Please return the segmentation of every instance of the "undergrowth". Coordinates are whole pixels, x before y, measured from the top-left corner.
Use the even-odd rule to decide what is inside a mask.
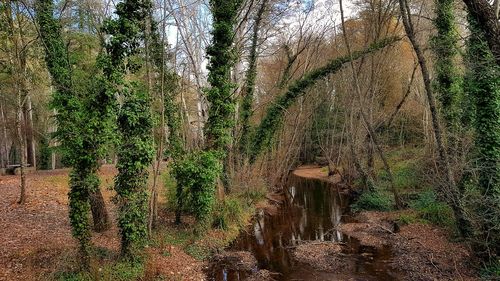
[[[399,148],[386,153],[387,160],[392,172],[394,183],[401,196],[406,199],[406,205],[415,212],[401,214],[397,220],[403,225],[415,223],[433,224],[454,230],[455,224],[453,213],[450,207],[446,204],[438,200],[436,195],[429,185],[424,174],[425,169],[424,152],[421,148]],[[355,211],[371,210],[378,211],[391,211],[393,206],[392,194],[389,191],[390,184],[389,179],[379,160],[375,164],[377,175],[376,191],[365,191],[351,207]]]
[[[373,210],[378,211],[391,211],[394,204],[389,194],[384,192],[378,191],[367,191],[362,194],[355,203],[351,205],[351,209],[356,212],[361,211]]]
[[[93,281],[97,280],[106,281],[124,281],[137,280],[143,276],[144,272],[144,264],[141,262],[135,262],[119,261],[115,263],[103,264],[99,262],[91,262],[90,269],[88,272],[79,271],[69,272],[60,272],[55,274],[55,279],[59,281]]]
[[[433,190],[428,190],[419,194],[418,198],[410,203],[411,208],[417,211],[418,217],[433,224],[450,228],[454,226],[455,223],[452,209],[446,204],[438,200],[436,195]]]
[[[485,266],[481,269],[480,274],[483,280],[499,280],[500,278],[500,259],[498,259],[498,260],[490,262],[489,264],[483,265]]]

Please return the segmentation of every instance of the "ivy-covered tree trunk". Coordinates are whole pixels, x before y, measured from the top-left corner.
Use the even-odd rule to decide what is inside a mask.
[[[500,253],[500,237],[498,228],[500,224],[500,182],[500,67],[495,62],[493,55],[488,46],[485,36],[474,17],[469,16],[469,26],[471,34],[467,43],[467,58],[466,95],[473,101],[475,109],[474,123],[475,131],[475,145],[478,153],[479,173],[479,190],[483,197],[480,203],[479,210],[482,222],[478,233],[482,254],[490,258]]]
[[[148,208],[148,187],[147,183],[148,175],[148,167],[152,163],[154,151],[152,133],[152,119],[150,113],[150,98],[148,92],[140,86],[136,85],[132,85],[131,90],[124,93],[124,103],[120,111],[118,118],[118,126],[120,133],[120,143],[118,153],[118,174],[115,180],[115,189],[118,195],[119,201],[119,212],[118,223],[121,230],[122,244],[122,254],[130,258],[139,250],[144,246],[145,239],[147,238]]]
[[[311,71],[304,75],[304,77],[292,83],[283,95],[277,97],[267,110],[265,115],[257,128],[252,140],[252,145],[250,153],[250,162],[254,162],[259,154],[266,148],[270,146],[275,133],[282,123],[284,114],[289,107],[303,94],[318,81],[340,70],[345,63],[358,59],[367,54],[374,52],[394,43],[399,39],[394,37],[390,37],[375,42],[363,50],[354,52],[350,55],[339,57],[331,60],[324,66]]]
[[[232,137],[231,133],[234,123],[235,100],[233,96],[234,86],[231,82],[231,71],[236,59],[233,48],[235,28],[238,12],[242,4],[242,0],[210,0],[210,8],[213,18],[212,43],[207,49],[209,60],[208,68],[209,72],[208,79],[211,87],[207,92],[207,99],[210,104],[208,112],[209,117],[205,127],[207,142],[203,151],[196,151],[186,156],[174,165],[173,173],[178,185],[177,195],[178,203],[182,203],[183,190],[189,190],[192,195],[192,201],[199,227],[206,228],[210,218],[215,197],[217,182],[222,177],[222,165]],[[177,218],[181,219],[179,211]]]
[[[454,4],[454,0],[435,0],[435,9],[436,17],[434,20],[434,24],[437,30],[437,34],[433,37],[431,42],[435,57],[434,65],[435,73],[435,78],[434,89],[442,107],[442,115],[446,123],[446,127],[450,135],[456,133],[459,127],[459,102],[461,89],[460,77],[456,65],[457,43],[458,35],[455,27]],[[451,135],[447,138],[451,141]]]
[[[470,16],[478,23],[478,27],[482,32],[485,36],[484,37],[492,53],[497,65],[500,66],[500,23],[496,15],[496,13],[493,7],[488,0],[463,0],[467,7]]]
[[[70,154],[75,141],[71,139],[71,135],[75,132],[74,124],[78,121],[75,113],[79,111],[81,106],[80,102],[76,99],[71,90],[71,67],[67,57],[66,47],[62,39],[60,23],[53,18],[54,6],[52,0],[37,0],[36,7],[37,22],[40,27],[40,34],[45,46],[45,59],[56,90],[53,95],[52,104],[57,110],[56,121],[58,125],[58,129],[57,134],[65,153],[71,157],[70,159],[73,163],[73,169],[70,174],[69,213],[73,236],[79,240],[80,246],[80,253],[85,267],[89,266],[90,245],[89,208],[89,203],[88,198],[89,194],[88,177],[89,168],[76,159],[72,159]]]
[[[242,2],[241,0],[211,0],[210,3],[213,19],[212,43],[207,49],[209,60],[208,71],[209,69],[208,81],[212,87],[207,92],[207,99],[210,103],[208,120],[205,128],[207,139],[207,149],[216,151],[222,154],[230,142],[231,136],[231,129],[233,126],[233,117],[235,109],[235,100],[233,97],[233,90],[236,86],[231,83],[231,69],[235,62],[236,57],[233,50],[234,30],[238,12]]]
[[[246,74],[242,103],[241,101],[241,133],[239,143],[239,151],[244,154],[244,158],[248,155],[250,148],[249,144],[250,136],[250,119],[253,113],[253,104],[255,88],[255,83],[257,75],[257,53],[259,34],[261,23],[267,3],[267,0],[262,0],[262,1],[255,17],[253,29],[251,50],[250,48],[249,65]]]
[[[412,19],[410,7],[406,0],[399,0],[399,7],[404,28],[410,42],[417,57],[424,83],[424,86],[431,115],[433,130],[438,152],[440,168],[447,182],[446,186],[440,188],[438,192],[441,192],[452,209],[460,231],[463,237],[467,237],[470,233],[470,221],[468,221],[461,203],[460,192],[455,180],[449,161],[449,156],[444,144],[442,130],[437,110],[436,103],[431,83],[430,76],[427,65],[427,61],[424,55],[422,48],[417,40]]]
[[[101,66],[107,79],[108,92],[117,92],[121,95],[123,102],[118,115],[119,144],[118,151],[118,174],[115,179],[115,189],[117,193],[119,212],[117,221],[121,231],[122,255],[131,259],[136,258],[135,254],[142,249],[146,242],[148,222],[148,168],[154,159],[154,149],[152,131],[151,102],[148,87],[139,81],[125,81],[125,75],[136,73],[141,67],[141,46],[144,42],[146,34],[151,34],[145,30],[151,26],[145,22],[151,13],[152,3],[148,0],[126,0],[117,4],[116,9],[117,19],[108,19],[103,30],[110,35],[111,40],[105,44],[106,53],[101,56]]]
[[[57,112],[56,117],[57,128],[56,137],[60,142],[64,157],[73,168],[70,174],[69,215],[74,237],[80,241],[80,249],[84,262],[83,266],[88,266],[91,244],[90,240],[91,234],[89,217],[91,211],[94,222],[94,229],[99,232],[110,228],[110,222],[103,198],[99,188],[100,181],[97,173],[100,165],[98,160],[104,155],[106,142],[110,139],[110,122],[115,98],[107,92],[102,90],[101,80],[97,79],[96,83],[88,86],[88,93],[74,93],[71,74],[72,67],[68,58],[68,52],[61,33],[62,28],[60,22],[54,18],[54,5],[52,0],[37,0],[35,6],[37,22],[40,28],[40,35],[45,47],[45,59],[55,90],[52,100],[52,105]]]

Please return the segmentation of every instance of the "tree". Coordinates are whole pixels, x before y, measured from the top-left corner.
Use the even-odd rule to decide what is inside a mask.
[[[233,116],[235,109],[235,100],[233,96],[234,86],[231,82],[231,68],[234,64],[236,57],[233,51],[233,45],[237,16],[243,2],[239,0],[210,0],[210,7],[213,18],[212,43],[207,49],[209,60],[208,71],[209,69],[208,81],[211,86],[207,91],[207,99],[210,104],[208,115],[208,120],[205,127],[206,145],[203,151],[196,151],[176,163],[173,170],[178,186],[177,197],[181,204],[182,200],[183,188],[192,191],[194,208],[196,211],[195,215],[201,227],[205,228],[211,213],[216,187],[216,180],[221,179],[222,166],[231,138],[231,130],[234,124]]]
[[[435,7],[436,17],[434,20],[434,24],[437,30],[437,34],[433,38],[431,43],[435,58],[434,66],[435,72],[435,92],[442,106],[442,112],[449,134],[456,133],[459,126],[459,102],[462,86],[456,65],[457,43],[457,39],[458,35],[455,27],[454,4],[454,0],[435,0]]]
[[[360,58],[364,55],[381,49],[395,42],[399,39],[394,37],[383,39],[373,43],[364,50],[354,52],[350,55],[342,56],[331,60],[324,66],[313,70],[305,74],[303,78],[293,82],[288,88],[285,93],[276,98],[266,111],[265,115],[257,128],[252,140],[253,145],[250,154],[250,161],[254,162],[259,154],[270,145],[276,131],[282,123],[284,113],[296,100],[299,97],[305,93],[307,89],[323,78],[336,72],[346,63]]]
[[[480,253],[488,259],[493,258],[500,250],[498,246],[500,242],[498,231],[500,224],[500,214],[494,212],[500,210],[500,84],[500,67],[495,63],[495,59],[487,44],[486,34],[472,15],[468,17],[470,34],[467,44],[467,57],[466,91],[467,97],[474,103],[474,110],[475,146],[477,150],[479,167],[478,183],[479,191],[482,196],[477,208],[479,213],[480,225],[476,231],[478,235],[477,240],[480,245]]]
[[[19,10],[19,3],[14,3],[10,1],[3,1],[5,17],[8,24],[8,43],[9,57],[8,59],[11,71],[11,75],[13,79],[13,85],[15,89],[17,102],[16,107],[16,128],[17,138],[20,149],[20,177],[21,181],[20,188],[20,195],[18,203],[23,205],[26,201],[26,192],[27,186],[25,169],[27,164],[27,153],[26,132],[24,108],[29,95],[27,78],[27,51],[31,42],[26,42],[24,31],[24,25],[20,19],[22,16]]]
[[[141,54],[141,45],[146,39],[147,34],[151,34],[151,25],[146,21],[151,14],[152,4],[150,0],[126,0],[116,5],[116,19],[107,19],[103,30],[112,37],[105,45],[106,51],[100,59],[102,69],[106,78],[105,90],[110,97],[117,91],[123,100],[123,104],[119,110],[117,119],[119,134],[118,161],[117,165],[118,173],[115,179],[115,188],[117,195],[119,209],[118,222],[121,232],[121,251],[123,256],[130,259],[136,258],[135,254],[142,249],[146,242],[148,221],[148,194],[147,190],[148,168],[152,163],[154,151],[152,132],[151,101],[147,86],[140,81],[125,81],[125,75],[136,73],[145,62],[138,59]]]
[[[239,143],[239,149],[241,153],[248,155],[249,151],[250,128],[250,117],[252,116],[254,96],[257,73],[257,66],[259,33],[263,16],[267,5],[267,0],[262,0],[254,20],[253,32],[249,57],[249,65],[246,73],[243,97],[241,104],[241,131]]]
[[[55,90],[52,100],[52,105],[56,110],[56,116],[57,130],[55,134],[60,143],[64,157],[72,168],[70,175],[70,184],[69,201],[70,208],[69,215],[74,237],[79,240],[83,266],[88,267],[90,262],[91,236],[89,217],[91,210],[94,221],[94,228],[98,231],[102,231],[110,227],[109,220],[102,195],[99,188],[99,178],[97,174],[100,165],[99,161],[106,151],[105,145],[111,137],[110,130],[110,117],[113,113],[113,95],[103,90],[102,80],[95,80],[88,88],[88,92],[84,93],[75,92],[72,77],[72,69],[65,43],[62,38],[60,22],[54,18],[54,5],[52,0],[37,0],[35,8],[37,22],[40,28],[40,36],[45,48],[45,59]]]
[[[470,14],[478,24],[479,28],[485,33],[485,38],[492,53],[497,65],[500,65],[500,23],[498,20],[498,14],[490,4],[487,0],[464,0],[464,4],[465,3]],[[500,2],[496,1],[497,9]]]
[[[427,65],[427,61],[423,53],[421,46],[417,40],[415,32],[409,5],[406,0],[399,0],[399,6],[405,32],[410,42],[417,57],[423,79],[427,101],[431,114],[433,131],[439,156],[439,161],[441,172],[445,175],[446,183],[439,190],[453,210],[455,218],[458,223],[459,229],[462,235],[466,237],[470,235],[470,224],[465,215],[461,201],[460,194],[449,161],[449,156],[443,141],[443,131],[441,127],[436,105],[434,93],[431,84],[430,76]]]

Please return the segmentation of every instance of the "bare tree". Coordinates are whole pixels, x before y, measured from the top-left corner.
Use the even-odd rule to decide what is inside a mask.
[[[353,59],[350,60],[350,65],[355,85],[355,91],[357,95],[358,102],[360,103],[359,111],[363,121],[369,134],[371,140],[383,163],[385,169],[388,175],[391,186],[391,190],[394,196],[395,202],[398,209],[402,208],[402,202],[400,198],[399,194],[396,188],[391,170],[389,166],[386,158],[381,147],[374,129],[365,112],[361,103],[361,94],[360,85],[358,79],[358,75],[355,69]],[[339,1],[340,7],[342,25],[344,40],[347,48],[348,54],[352,57],[351,52],[350,45],[349,41],[347,37],[347,32],[345,26],[344,13],[342,4],[342,0]]]
[[[431,113],[432,124],[440,161],[440,165],[446,179],[446,181],[441,191],[452,208],[460,230],[463,236],[469,236],[470,225],[465,216],[464,211],[461,205],[461,200],[459,191],[450,165],[448,153],[443,141],[443,134],[437,110],[436,103],[431,83],[430,75],[427,66],[427,61],[424,55],[420,44],[417,40],[408,2],[405,0],[399,0],[400,12],[406,34],[411,43],[419,64],[424,83],[429,109]]]

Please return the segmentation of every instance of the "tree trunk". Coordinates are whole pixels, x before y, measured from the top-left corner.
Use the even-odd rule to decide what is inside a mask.
[[[23,122],[23,117],[22,104],[23,102],[21,92],[19,89],[17,96],[17,112],[16,127],[18,136],[18,140],[20,148],[20,175],[21,179],[20,190],[20,197],[18,203],[23,205],[26,201],[26,177],[25,173],[26,157],[26,151],[24,135],[22,126]]]
[[[33,111],[31,99],[31,94],[28,92],[26,97],[25,112],[24,114],[26,139],[27,149],[27,161],[30,165],[36,169],[37,165],[36,160],[36,143],[34,134],[33,115]]]
[[[403,205],[396,187],[394,183],[392,172],[386,158],[380,145],[372,125],[363,109],[362,99],[361,95],[361,91],[357,73],[355,69],[349,42],[347,36],[345,25],[343,8],[342,4],[342,0],[340,0],[340,7],[342,27],[345,42],[350,60],[350,67],[353,75],[355,86],[355,90],[359,104],[360,108],[359,108],[362,119],[366,127],[373,146],[377,152],[383,163],[385,169],[388,175],[392,193],[393,193],[395,203],[397,209],[401,209]]]
[[[441,188],[441,193],[446,196],[446,200],[452,209],[460,231],[463,236],[469,236],[471,230],[470,223],[466,218],[463,210],[460,204],[460,196],[449,162],[447,151],[443,143],[441,126],[439,122],[435,99],[432,89],[430,77],[427,66],[427,63],[419,43],[417,42],[411,17],[410,9],[406,0],[399,0],[400,11],[405,31],[411,43],[419,63],[423,79],[431,116],[434,135],[436,141],[441,167],[446,177],[448,190]]]
[[[464,0],[468,10],[472,17],[478,22],[478,26],[482,29],[486,36],[485,37],[488,43],[489,47],[492,52],[496,62],[500,67],[500,23],[497,18],[493,7],[489,4],[487,0]]]
[[[51,154],[51,169],[54,170],[56,169],[56,155],[54,151],[52,151]]]
[[[367,160],[366,158],[367,166],[367,172],[369,176],[373,179],[375,179],[374,164],[374,149],[370,136],[368,135],[370,134],[366,135],[365,139],[367,147]]]
[[[261,22],[266,6],[267,0],[262,0],[261,6],[260,6],[254,21],[251,50],[250,48],[249,66],[246,73],[244,90],[243,91],[243,99],[241,103],[241,111],[240,115],[241,123],[241,134],[239,144],[240,152],[245,154],[244,157],[248,156],[249,148],[250,120],[252,115],[255,86],[255,82],[257,75],[257,61],[258,55],[257,51],[258,45],[259,33]]]
[[[10,164],[9,153],[8,154],[7,141],[7,134],[6,121],[4,111],[3,102],[4,101],[0,102],[0,121],[2,124],[2,143],[1,152],[2,150],[3,160],[2,167],[5,167]]]
[[[103,232],[109,229],[111,225],[103,196],[99,187],[99,186],[95,187],[95,191],[91,192],[89,198],[94,227],[95,232]]]

